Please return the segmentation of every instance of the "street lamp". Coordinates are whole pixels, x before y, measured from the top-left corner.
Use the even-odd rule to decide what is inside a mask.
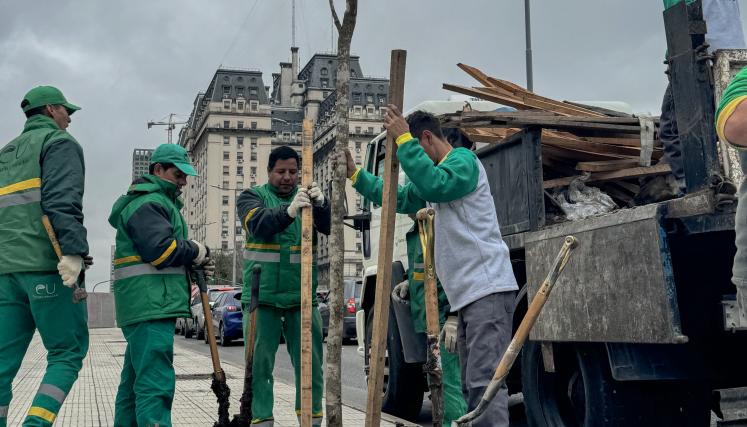
[[[233,243],[232,270],[232,280],[234,286],[237,282],[236,279],[237,255],[236,233],[237,207],[238,192],[243,191],[236,188],[226,188],[221,186],[213,185],[209,185],[211,187],[225,191],[234,191],[234,208],[232,214],[233,221],[231,223],[233,239]]]
[[[524,0],[525,12],[525,29],[526,51],[526,72],[527,88],[529,91],[533,91],[533,76],[532,59],[531,36],[530,0]]]

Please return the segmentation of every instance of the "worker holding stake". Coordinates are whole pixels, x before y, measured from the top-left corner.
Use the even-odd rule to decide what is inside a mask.
[[[27,118],[22,133],[0,150],[0,229],[3,245],[0,254],[0,319],[4,320],[0,333],[0,426],[6,427],[13,383],[36,328],[48,353],[46,371],[23,425],[28,426],[51,426],[77,377],[88,349],[87,309],[85,302],[73,298],[73,286],[84,286],[81,274],[88,254],[87,233],[83,223],[82,201],[84,186],[84,162],[82,148],[66,130],[70,122],[70,115],[80,108],[67,102],[61,91],[51,86],[40,86],[29,91],[20,104]],[[48,217],[58,240],[62,255],[59,259],[42,222],[43,214]]]
[[[463,148],[453,148],[444,138],[437,118],[430,114],[418,111],[410,115],[406,121],[395,105],[389,105],[385,119],[385,128],[396,138],[398,159],[410,182],[398,188],[397,211],[401,213],[415,213],[421,208],[429,206],[435,209],[435,260],[436,270],[455,315],[448,317],[443,328],[444,343],[449,351],[459,350],[462,375],[462,384],[470,411],[477,406],[510,339],[515,292],[518,288],[511,266],[508,249],[501,237],[494,204],[485,171],[473,152]],[[348,151],[346,157],[348,175],[357,191],[375,203],[381,203],[383,180],[357,167]],[[472,425],[477,426],[508,426],[507,389],[504,387],[485,413]]]
[[[426,333],[426,322],[423,251],[416,222],[406,235],[406,239],[408,259],[408,280],[397,285],[394,291],[403,299],[408,299],[414,327],[416,333]],[[448,426],[466,412],[467,406],[463,396],[458,355],[454,352],[447,352],[443,340],[441,346],[441,360],[443,375],[444,414],[443,425]],[[438,285],[438,299],[439,325],[442,329],[451,309],[448,299],[439,280]],[[414,219],[414,215],[409,216]]]
[[[259,306],[256,310],[256,330],[253,360],[253,377],[252,426],[273,426],[273,368],[281,334],[285,337],[289,354],[295,373],[296,397],[296,413],[300,414],[300,389],[301,255],[301,208],[313,206],[314,229],[327,235],[330,231],[330,206],[315,182],[308,188],[298,188],[299,156],[295,150],[287,146],[280,146],[271,152],[268,163],[268,183],[245,190],[238,199],[237,210],[246,231],[246,248],[244,254],[244,290],[242,294],[242,304],[244,308],[244,320],[249,317],[251,274],[255,265],[261,265]],[[323,350],[322,321],[315,300],[312,315],[312,397],[313,425],[321,425],[323,414],[322,400],[323,394],[323,374],[322,370]],[[316,268],[314,264],[312,296],[316,293]],[[245,339],[247,330],[245,321],[244,328]]]
[[[201,243],[187,238],[187,225],[180,212],[182,205],[179,195],[188,175],[197,176],[184,147],[172,144],[162,144],[153,152],[148,174],[137,180],[129,187],[128,192],[116,201],[109,218],[109,223],[117,230],[114,266],[114,293],[117,323],[121,328],[127,342],[120,383],[116,398],[114,425],[118,427],[141,426],[171,427],[171,410],[175,389],[175,373],[173,365],[173,337],[176,318],[190,316],[189,303],[191,286],[187,277],[187,269],[194,265],[204,268],[207,277],[214,273],[214,264],[209,255],[209,249]]]

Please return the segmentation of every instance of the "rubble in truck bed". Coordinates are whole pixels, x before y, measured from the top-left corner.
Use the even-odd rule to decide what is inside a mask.
[[[468,104],[464,111],[440,116],[443,128],[457,128],[474,143],[476,149],[502,144],[516,134],[528,128],[541,129],[542,187],[550,203],[546,203],[548,214],[547,220],[575,219],[609,211],[618,207],[630,207],[674,197],[670,188],[674,186],[669,165],[659,162],[663,155],[662,145],[658,138],[659,117],[637,116],[597,107],[564,101],[558,101],[538,95],[510,82],[489,76],[476,68],[463,64],[457,65],[480,83],[480,87],[472,87],[444,84],[444,89],[515,108],[513,112],[493,112],[471,111]],[[590,206],[589,215],[584,214],[585,206]]]

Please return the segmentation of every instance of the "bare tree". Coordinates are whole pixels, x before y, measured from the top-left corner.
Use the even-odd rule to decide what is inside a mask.
[[[341,386],[341,356],[342,350],[344,253],[345,249],[343,217],[345,213],[346,162],[337,162],[334,171],[332,183],[331,206],[332,223],[329,244],[330,275],[329,286],[330,315],[327,342],[326,387],[326,401],[327,425],[331,427],[342,427],[342,417]],[[336,140],[334,155],[338,156],[347,149],[349,138],[349,124],[348,120],[349,106],[350,48],[357,17],[357,0],[346,0],[346,10],[341,24],[335,8],[333,0],[329,0],[332,16],[338,32],[338,66],[337,70],[335,119],[336,123]]]

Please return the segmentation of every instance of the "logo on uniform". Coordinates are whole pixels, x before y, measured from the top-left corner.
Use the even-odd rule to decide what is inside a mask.
[[[52,298],[57,296],[56,290],[56,286],[55,282],[50,284],[38,284],[34,287],[35,297],[36,299],[43,298]]]

